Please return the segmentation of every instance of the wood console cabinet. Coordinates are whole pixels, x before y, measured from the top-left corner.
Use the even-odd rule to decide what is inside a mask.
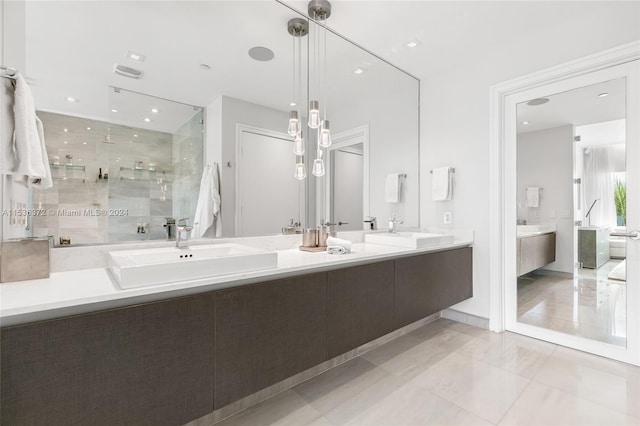
[[[544,234],[524,237],[519,237],[517,241],[517,275],[520,276],[540,268],[555,261],[556,257],[556,232]]]
[[[330,359],[393,331],[394,300],[394,261],[388,261],[337,270],[328,273],[327,330],[328,357]]]
[[[421,255],[399,259],[395,261],[395,328],[397,329],[451,306],[472,296],[472,251],[470,247],[463,248]]]
[[[326,273],[318,273],[252,285],[243,286],[220,291],[216,300],[216,318],[215,409],[219,408],[258,391],[327,360],[326,340],[327,298]]]
[[[50,426],[91,425],[180,425],[213,411],[214,331],[214,293],[204,293],[199,295],[4,328],[1,332],[1,425],[46,425]]]

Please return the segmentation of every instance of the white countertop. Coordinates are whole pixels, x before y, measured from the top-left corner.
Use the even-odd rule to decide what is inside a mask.
[[[353,244],[351,253],[343,255],[330,255],[325,252],[314,253],[304,252],[297,249],[276,250],[278,257],[278,266],[273,269],[237,274],[213,277],[204,279],[122,290],[116,285],[105,268],[98,268],[59,272],[53,272],[49,278],[43,279],[0,284],[0,326],[6,326],[136,304],[205,292],[252,283],[323,271],[375,261],[470,246],[474,241],[456,239],[454,243],[418,250],[374,244],[360,243]]]

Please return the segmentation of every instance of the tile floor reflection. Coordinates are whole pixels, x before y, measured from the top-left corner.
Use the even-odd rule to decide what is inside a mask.
[[[580,269],[577,278],[562,278],[545,275],[528,274],[518,278],[518,321],[528,324],[620,346],[626,346],[626,283],[608,279],[608,273],[621,261],[611,260],[598,269]]]
[[[613,361],[508,332],[498,334],[447,320],[440,319],[341,365],[219,423],[223,426],[240,425],[394,425],[640,425],[640,368]]]

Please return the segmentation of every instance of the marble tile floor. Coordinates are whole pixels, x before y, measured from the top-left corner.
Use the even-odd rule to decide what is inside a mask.
[[[498,334],[444,319],[439,319],[298,385],[263,402],[216,424],[216,426],[253,425],[329,426],[334,425],[576,425],[640,425],[640,368],[613,361],[508,332]]]
[[[626,283],[607,279],[608,273],[621,261],[611,260],[598,269],[581,269],[576,278],[563,278],[545,275],[528,274],[518,279],[518,320],[524,323],[620,346],[626,345]]]

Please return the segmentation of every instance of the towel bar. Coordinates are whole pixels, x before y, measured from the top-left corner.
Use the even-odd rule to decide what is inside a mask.
[[[453,173],[455,173],[455,168],[450,168],[450,172]],[[430,173],[433,174],[433,170],[430,170]]]

